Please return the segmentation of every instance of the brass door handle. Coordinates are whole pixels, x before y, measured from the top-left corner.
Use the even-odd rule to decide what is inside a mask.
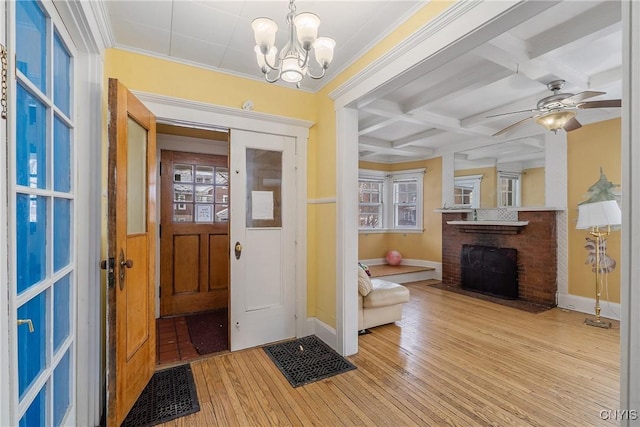
[[[30,333],[34,333],[35,330],[34,329],[33,323],[31,319],[18,319],[17,321],[17,325],[20,326],[27,323],[29,330]]]
[[[119,263],[120,267],[119,274],[119,279],[120,291],[124,290],[125,280],[125,268],[132,268],[133,266],[133,262],[130,258],[125,260],[125,256],[122,248],[119,255]]]
[[[243,248],[241,244],[238,242],[237,241],[234,248],[235,251],[235,255],[236,259],[240,259],[241,253]]]

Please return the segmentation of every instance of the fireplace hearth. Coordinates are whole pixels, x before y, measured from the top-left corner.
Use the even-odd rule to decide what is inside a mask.
[[[517,250],[513,248],[500,248],[487,246],[466,244],[462,246],[461,257],[461,288],[507,299],[518,299],[518,281]]]

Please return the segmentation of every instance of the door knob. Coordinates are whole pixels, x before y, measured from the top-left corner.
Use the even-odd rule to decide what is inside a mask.
[[[236,259],[240,259],[241,253],[243,248],[241,244],[238,242],[236,242],[235,247],[235,255]]]
[[[17,325],[20,326],[20,325],[27,324],[29,329],[29,332],[32,333],[34,332],[34,328],[33,323],[31,319],[18,319],[17,321]]]
[[[120,264],[121,264],[122,267],[132,268],[133,266],[133,261],[130,259],[125,260],[121,260]]]

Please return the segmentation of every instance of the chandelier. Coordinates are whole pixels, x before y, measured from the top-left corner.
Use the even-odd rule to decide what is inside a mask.
[[[333,39],[326,37],[318,37],[319,17],[312,13],[302,13],[296,14],[294,0],[289,1],[289,12],[286,18],[289,31],[288,41],[279,52],[275,45],[275,36],[279,26],[272,20],[264,17],[254,19],[251,25],[254,32],[256,44],[255,49],[258,64],[267,82],[273,83],[281,79],[286,82],[293,83],[299,88],[301,80],[306,76],[316,79],[321,79],[333,58],[335,43]],[[322,69],[318,74],[313,74],[310,68],[310,50],[314,49],[315,59]]]

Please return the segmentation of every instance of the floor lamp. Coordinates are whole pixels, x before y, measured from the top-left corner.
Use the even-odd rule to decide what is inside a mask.
[[[579,205],[579,214],[576,229],[589,229],[590,234],[595,237],[595,289],[596,293],[595,312],[595,318],[588,318],[584,320],[587,325],[605,328],[610,328],[612,323],[602,321],[600,316],[601,274],[606,274],[606,266],[601,266],[601,243],[603,236],[609,235],[611,231],[611,226],[621,224],[621,211],[615,199],[601,202],[589,203]],[[606,227],[606,231],[601,230]]]

